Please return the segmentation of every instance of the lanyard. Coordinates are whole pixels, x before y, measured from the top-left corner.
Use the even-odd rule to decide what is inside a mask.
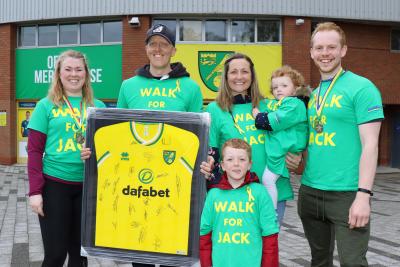
[[[65,102],[69,108],[71,117],[72,117],[78,129],[78,131],[83,132],[84,114],[84,113],[86,109],[86,103],[83,103],[82,105],[82,101],[81,99],[80,106],[80,117],[77,116],[70,102],[67,97],[63,96],[63,98]],[[83,105],[83,109],[82,107]]]
[[[317,96],[315,100],[315,106],[317,117],[320,118],[328,96],[331,90],[333,89],[334,85],[341,74],[345,72],[343,70],[341,67],[340,69],[336,74],[330,83],[327,89],[322,98],[322,101],[320,101],[321,96],[320,95],[321,91],[321,87],[322,81],[320,83],[318,89]]]

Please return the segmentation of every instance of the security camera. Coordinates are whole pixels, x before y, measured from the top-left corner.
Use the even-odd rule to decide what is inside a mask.
[[[304,19],[298,18],[300,19],[296,19],[295,24],[298,25],[303,25],[304,23]]]
[[[131,27],[138,27],[140,26],[140,22],[138,17],[133,17],[129,20],[128,24],[129,23]]]

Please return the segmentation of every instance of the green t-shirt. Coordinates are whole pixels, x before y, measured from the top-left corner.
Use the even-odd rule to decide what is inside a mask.
[[[74,136],[78,128],[71,114],[69,107],[65,104],[60,108],[54,105],[52,101],[46,97],[40,100],[37,104],[32,114],[28,128],[41,132],[47,135],[43,160],[43,173],[66,181],[83,182],[83,162],[80,158],[80,153],[82,146],[76,142]],[[71,104],[77,117],[81,118],[81,97],[67,97]],[[104,103],[98,100],[94,100],[95,107],[105,107]],[[84,119],[83,129],[86,130],[86,119]],[[84,118],[86,118],[86,109],[84,113]]]
[[[358,126],[362,124],[370,121],[384,118],[381,97],[379,91],[372,82],[365,78],[357,75],[349,71],[345,71],[338,79],[334,85],[328,96],[321,114],[321,121],[323,125],[323,132],[318,133],[313,129],[312,124],[316,116],[315,101],[318,89],[313,91],[308,107],[309,125],[310,133],[308,147],[308,155],[306,163],[306,168],[301,181],[305,185],[322,190],[343,191],[356,191],[358,187],[359,173],[359,162],[362,148],[360,138]],[[330,81],[323,81],[321,85],[321,99],[328,88]]]
[[[150,110],[158,110],[190,112],[200,112],[203,104],[203,100],[199,85],[195,81],[188,77],[174,78],[165,79],[161,80],[152,78],[148,78],[141,76],[135,76],[122,82],[118,99],[117,106],[119,108],[139,109]]]
[[[254,122],[254,118],[252,114],[252,103],[238,104],[233,105],[232,111],[232,115],[227,111],[222,110],[216,102],[212,102],[207,107],[206,111],[210,113],[211,120],[209,142],[209,146],[219,148],[220,152],[223,145],[228,140],[234,138],[239,138],[248,142],[252,148],[252,159],[253,161],[251,171],[255,172],[260,179],[261,179],[266,164],[265,143],[265,131],[256,128]],[[278,201],[293,199],[293,192],[289,179],[280,178],[277,182],[278,194]],[[260,102],[260,110],[266,109],[265,101]],[[233,119],[234,118],[240,128],[243,132],[241,134],[235,126]]]
[[[306,107],[303,101],[295,97],[286,97],[281,100],[283,101],[271,100],[265,100],[268,108],[268,119],[273,130],[274,131],[266,131],[266,138],[265,147],[267,158],[267,165],[269,170],[274,173],[286,178],[289,178],[289,172],[286,166],[285,159],[287,152],[298,153],[304,150],[307,144],[308,138],[308,133],[307,112]]]
[[[201,218],[200,235],[205,235],[212,232],[212,257],[213,267],[223,267],[227,266],[232,267],[253,267],[258,267],[261,265],[262,251],[262,237],[278,233],[279,229],[276,214],[271,200],[264,186],[258,183],[252,183],[236,189],[224,190],[215,187],[208,192]]]

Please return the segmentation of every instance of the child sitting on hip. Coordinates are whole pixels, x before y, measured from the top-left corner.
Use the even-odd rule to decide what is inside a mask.
[[[276,182],[279,177],[289,178],[289,172],[285,163],[285,158],[287,153],[299,153],[305,150],[308,139],[307,106],[310,91],[304,84],[304,78],[298,71],[288,66],[284,66],[272,72],[271,81],[271,92],[275,99],[267,100],[267,110],[264,112],[260,112],[257,107],[253,109],[253,115],[255,119],[255,125],[258,129],[262,129],[266,130],[265,146],[267,158],[266,165],[262,178],[262,182],[267,189],[272,199],[275,209],[277,206],[277,193]]]

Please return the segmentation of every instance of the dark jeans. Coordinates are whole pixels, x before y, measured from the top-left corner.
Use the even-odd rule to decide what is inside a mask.
[[[311,266],[316,267],[326,267],[333,266],[333,255],[335,239],[336,238],[338,254],[341,267],[360,266],[368,266],[366,256],[370,232],[370,225],[360,228],[350,229],[348,223],[349,210],[356,196],[356,192],[350,191],[330,191],[320,190],[303,185],[299,188],[298,209],[298,213],[302,222],[305,234],[311,249],[312,259]]]
[[[44,248],[44,260],[41,267],[62,267],[68,253],[68,267],[76,267],[87,266],[87,259],[80,256],[80,250],[81,244],[80,240],[81,228],[82,187],[82,185],[76,185],[66,184],[46,179],[42,194],[43,198],[43,203],[44,217],[39,216],[40,225]]]

